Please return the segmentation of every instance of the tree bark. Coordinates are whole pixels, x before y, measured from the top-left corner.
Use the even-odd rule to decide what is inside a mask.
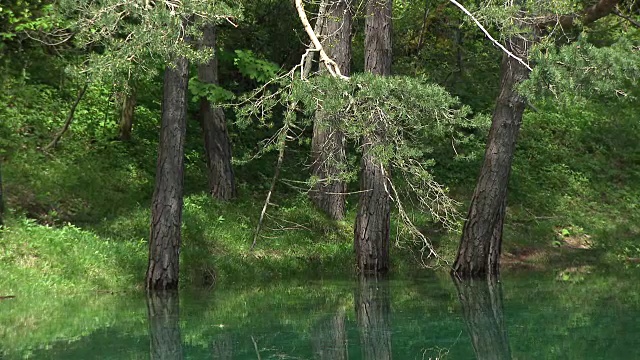
[[[179,321],[179,295],[177,291],[159,292],[147,292],[147,303],[149,327],[150,345],[150,358],[153,360],[178,360],[183,359],[183,354]]]
[[[376,124],[374,134],[363,137],[363,153],[361,164],[360,196],[355,228],[355,245],[358,270],[363,273],[386,273],[389,268],[390,199],[387,189],[387,172],[384,165],[371,154],[371,150],[383,142],[385,135],[381,124]],[[388,76],[391,72],[392,48],[391,36],[392,24],[392,0],[369,0],[367,4],[365,30],[365,70],[377,75]]]
[[[500,92],[494,112],[483,163],[463,229],[463,233],[452,273],[462,278],[493,277],[499,275],[499,260],[501,252],[503,226],[507,204],[507,187],[517,139],[525,107],[526,99],[516,93],[516,86],[529,76],[529,69],[513,58],[505,55],[502,62]],[[575,26],[577,19],[584,25],[588,25],[613,12],[620,0],[600,0],[576,14],[561,16],[555,15],[532,24],[524,25],[531,34],[545,34],[548,26],[560,25],[565,31]],[[517,56],[524,59],[528,57],[528,42],[522,37],[514,36],[507,43],[507,49]]]
[[[503,304],[501,288],[495,277],[484,280],[471,280],[462,282],[455,278],[454,279],[465,322],[477,359],[484,360],[508,360],[512,358],[503,316]]]
[[[133,122],[134,115],[136,103],[136,96],[133,89],[129,91],[131,92],[123,94],[120,112],[119,135],[119,139],[123,141],[130,141],[131,137]]]
[[[179,257],[181,241],[181,225],[183,198],[184,148],[186,127],[188,69],[188,60],[184,58],[178,58],[175,62],[173,67],[166,67],[164,78],[164,94],[155,186],[152,204],[152,217],[149,247],[149,260],[146,278],[146,289],[153,290],[178,289]]]
[[[315,205],[323,211],[331,218],[335,220],[343,220],[345,213],[345,204],[346,182],[337,179],[340,173],[340,165],[346,161],[345,148],[345,138],[343,133],[334,129],[333,122],[337,120],[327,117],[322,111],[318,109],[314,123],[312,143],[312,174],[321,181],[311,189],[310,196]],[[337,64],[342,74],[346,76],[350,76],[352,12],[351,0],[330,0],[326,7],[326,17],[322,31],[325,36],[322,42],[323,47],[327,53]],[[325,68],[324,64],[320,64],[321,69]]]
[[[348,359],[347,346],[347,339],[345,327],[345,313],[344,309],[340,309],[336,314],[327,319],[322,319],[314,330],[312,337],[313,341],[313,346],[314,358],[318,360],[344,360]]]
[[[390,302],[390,293],[388,281],[383,279],[369,278],[361,276],[356,289],[355,300],[355,308],[360,337],[362,356],[362,360],[388,360],[392,359],[390,316],[391,309]]]
[[[225,116],[222,109],[213,105],[207,98],[201,98],[200,103],[200,109],[201,121],[204,135],[206,162],[207,160],[209,191],[215,199],[226,201],[236,197],[235,178],[231,162],[232,158],[231,147]],[[218,84],[218,64],[217,55],[207,62],[198,66],[198,80],[206,84]],[[214,25],[206,25],[203,30],[202,47],[209,48],[214,51],[216,44],[216,30]]]
[[[494,112],[485,152],[484,160],[474,192],[466,220],[463,227],[463,232],[453,272],[463,278],[493,277],[499,275],[499,259],[501,252],[502,232],[507,203],[507,188],[518,134],[527,100],[516,92],[517,85],[528,77],[529,71],[525,66],[511,57],[505,55],[502,62],[500,91]],[[519,37],[512,37],[507,43],[508,50],[526,59],[526,41]]]

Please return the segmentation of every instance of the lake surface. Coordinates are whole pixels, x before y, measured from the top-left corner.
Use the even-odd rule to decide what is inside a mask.
[[[505,275],[501,284],[473,283],[454,283],[448,276],[438,275],[408,280],[300,280],[248,286],[232,285],[222,288],[182,291],[178,294],[148,298],[141,294],[114,295],[96,294],[63,298],[15,299],[0,301],[0,359],[330,359],[334,360],[439,359],[640,359],[640,276],[632,271],[615,275],[592,273],[579,269],[569,269],[564,272]]]

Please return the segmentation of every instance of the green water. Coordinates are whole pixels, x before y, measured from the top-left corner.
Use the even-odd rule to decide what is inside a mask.
[[[594,273],[561,277],[558,273],[505,275],[500,286],[490,286],[485,283],[456,284],[446,275],[418,279],[381,281],[329,280],[290,281],[258,285],[183,291],[177,296],[160,296],[148,299],[142,294],[98,294],[62,298],[46,297],[0,301],[0,359],[351,359],[563,359],[640,359],[640,304],[638,274],[628,271],[624,274],[610,275]]]

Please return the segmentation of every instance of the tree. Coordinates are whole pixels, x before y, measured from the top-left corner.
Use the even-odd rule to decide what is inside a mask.
[[[340,172],[339,166],[345,162],[345,140],[344,133],[338,130],[331,124],[333,119],[318,109],[316,113],[316,118],[314,122],[312,144],[312,175],[318,179],[311,192],[311,198],[315,205],[322,210],[331,218],[335,220],[341,220],[345,214],[345,201],[346,183],[339,178]],[[326,13],[322,32],[325,36],[322,43],[327,55],[335,61],[344,76],[350,76],[351,52],[351,39],[352,15],[351,0],[331,0],[326,6]],[[324,68],[324,64],[320,64],[321,68]]]
[[[200,100],[200,115],[204,135],[205,153],[207,163],[209,191],[214,198],[221,200],[230,200],[236,196],[235,179],[232,164],[231,146],[226,123],[225,114],[221,108],[215,106],[210,99],[203,96]],[[218,65],[217,56],[213,56],[209,61],[198,66],[198,80],[204,84],[218,85]],[[202,48],[209,52],[213,52],[216,45],[216,29],[214,25],[206,25],[203,30]]]
[[[134,114],[135,110],[136,102],[136,98],[135,89],[131,88],[126,91],[119,94],[120,105],[119,108],[120,112],[119,131],[119,139],[123,141],[130,141],[132,131]]]
[[[164,80],[162,115],[155,186],[152,201],[152,214],[151,231],[149,245],[149,259],[146,277],[146,289],[151,290],[177,289],[179,277],[179,258],[181,242],[181,234],[183,195],[184,147],[186,131],[187,97],[188,71],[189,63],[185,57],[180,57],[175,60],[173,67],[169,65],[165,71]]]
[[[594,5],[577,14],[571,15],[543,17],[532,25],[522,22],[518,24],[524,31],[524,35],[513,35],[508,39],[506,49],[513,54],[503,56],[500,91],[493,114],[491,127],[486,147],[484,160],[473,195],[467,218],[465,222],[456,260],[452,270],[457,276],[466,278],[491,277],[499,275],[499,265],[502,243],[502,234],[507,205],[507,188],[515,150],[515,146],[527,101],[525,97],[518,93],[517,87],[529,76],[531,68],[523,63],[521,59],[527,59],[533,39],[548,33],[547,28],[553,26],[560,26],[564,33],[574,26],[579,19],[584,26],[612,12],[619,1],[615,0],[601,0]],[[525,18],[528,14],[520,14],[520,18]]]
[[[358,205],[354,239],[358,269],[363,273],[386,273],[389,268],[390,226],[390,198],[387,179],[388,175],[385,165],[379,161],[371,151],[376,145],[384,142],[385,134],[378,125],[380,121],[373,112],[370,117],[372,123],[373,131],[362,137],[362,152],[360,186],[361,193]],[[392,48],[391,34],[392,28],[392,0],[368,0],[366,11],[365,36],[365,70],[375,75],[388,76],[391,72]]]
[[[494,112],[483,163],[465,223],[456,261],[453,270],[458,274],[473,277],[498,275],[504,217],[506,209],[507,188],[511,166],[515,149],[516,140],[520,127],[526,103],[526,99],[517,93],[516,86],[528,77],[529,70],[514,58],[504,55],[501,70],[501,89]],[[526,45],[522,38],[510,38],[506,45],[510,51],[521,55]]]

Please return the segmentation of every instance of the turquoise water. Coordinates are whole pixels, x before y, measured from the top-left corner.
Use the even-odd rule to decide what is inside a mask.
[[[219,288],[182,291],[178,294],[148,298],[142,294],[95,294],[62,298],[50,297],[0,300],[0,359],[368,359],[640,359],[640,303],[638,273],[610,275],[570,269],[569,276],[557,273],[505,275],[500,285],[481,282],[455,284],[448,276],[441,275],[409,280],[299,280],[247,286],[235,285]]]

